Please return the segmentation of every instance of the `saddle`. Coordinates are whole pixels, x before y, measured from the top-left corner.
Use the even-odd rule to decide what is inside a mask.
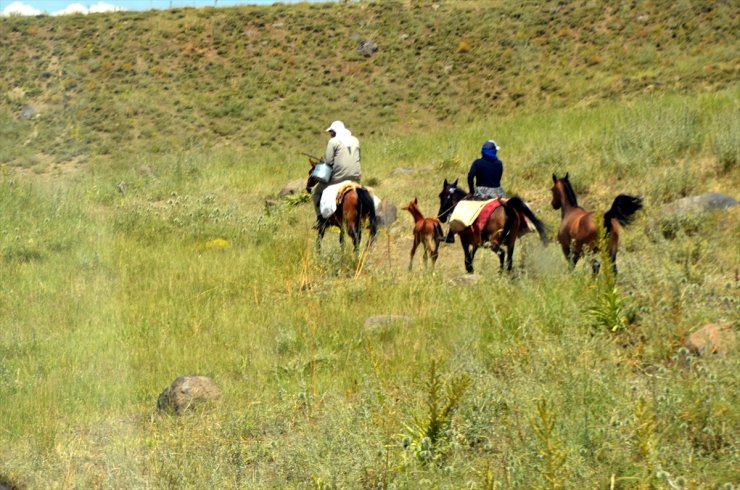
[[[458,233],[468,227],[475,225],[477,229],[482,229],[490,216],[497,207],[501,205],[500,199],[492,199],[483,201],[463,200],[458,203],[453,210],[449,222],[449,226],[451,231]]]
[[[454,209],[450,218],[449,226],[451,231],[458,233],[468,227],[472,226],[474,232],[481,232],[485,227],[492,213],[500,206],[509,200],[504,198],[481,201],[465,200],[460,201]],[[524,214],[520,213],[520,218],[527,226],[530,231],[536,231],[536,227]]]
[[[347,180],[339,183],[330,185],[325,188],[321,196],[320,203],[320,211],[323,218],[330,218],[336,211],[338,206],[345,194],[351,190],[362,187],[362,185],[352,181]]]

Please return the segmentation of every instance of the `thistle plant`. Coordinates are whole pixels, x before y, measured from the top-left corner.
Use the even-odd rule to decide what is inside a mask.
[[[567,451],[561,447],[560,443],[555,436],[554,430],[556,424],[557,416],[551,405],[544,398],[537,403],[537,416],[532,422],[533,429],[537,438],[541,445],[538,451],[542,462],[541,473],[543,479],[545,483],[536,487],[540,489],[557,489],[564,488],[567,477],[566,463],[567,457]]]
[[[437,361],[432,361],[426,386],[427,396],[427,414],[422,418],[414,420],[411,426],[406,427],[409,437],[405,444],[420,462],[427,464],[431,463],[438,464],[443,460],[448,448],[452,418],[471,382],[467,374],[457,375],[445,383],[437,370]]]
[[[657,454],[658,442],[658,438],[656,433],[657,423],[653,409],[642,397],[637,402],[634,409],[634,443],[636,451],[636,458],[644,464],[644,472],[642,482],[644,486],[649,487],[655,478],[656,472],[658,468]]]
[[[599,260],[602,265],[600,274],[595,285],[596,291],[594,304],[587,310],[596,328],[604,328],[616,332],[625,328],[627,321],[625,313],[625,303],[616,286],[616,276],[611,266],[611,259],[609,255],[607,240],[602,224],[598,225],[598,252]]]

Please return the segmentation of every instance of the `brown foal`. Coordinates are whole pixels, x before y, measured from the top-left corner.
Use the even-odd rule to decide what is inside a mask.
[[[413,233],[414,239],[410,254],[409,270],[412,270],[413,260],[416,250],[422,242],[424,245],[424,253],[423,257],[425,265],[429,256],[431,256],[432,264],[433,269],[438,257],[439,244],[443,236],[442,228],[439,219],[424,217],[419,209],[417,197],[406,206],[401,208],[410,212],[415,221]]]

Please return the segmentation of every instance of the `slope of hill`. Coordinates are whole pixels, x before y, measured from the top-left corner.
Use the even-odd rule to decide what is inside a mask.
[[[0,21],[0,163],[43,170],[50,163],[82,163],[114,154],[157,153],[173,149],[227,145],[248,149],[278,149],[319,141],[327,120],[345,119],[359,136],[414,131],[442,124],[461,123],[491,115],[631,97],[644,91],[689,92],[726,87],[738,81],[737,12],[732,2],[588,2],[509,2],[472,0],[451,2],[393,1],[258,7],[189,9],[60,17],[7,18]],[[376,53],[361,55],[357,46],[366,41],[377,43]]]
[[[405,488],[527,488],[694,489],[738,487],[740,393],[736,339],[740,314],[740,205],[718,212],[684,212],[670,203],[695,194],[722,193],[740,200],[740,123],[736,5],[729,2],[585,2],[414,1],[236,8],[0,20],[0,469],[0,488]],[[363,180],[397,206],[417,197],[425,216],[436,215],[443,179],[462,179],[483,140],[493,135],[503,146],[505,190],[525,198],[554,238],[562,215],[551,206],[552,173],[569,174],[580,204],[601,214],[620,193],[643,196],[645,207],[620,237],[619,276],[592,276],[586,259],[571,271],[559,246],[543,247],[532,234],[517,242],[512,274],[499,274],[496,254],[479,249],[473,275],[465,274],[460,243],[443,246],[434,272],[417,261],[408,272],[412,219],[404,210],[361,258],[329,233],[318,250],[313,212],[305,194],[264,201],[309,169],[299,150],[324,147],[326,124],[338,116],[363,138]],[[211,376],[223,394],[222,400],[181,417],[157,412],[158,396],[178,375]],[[717,336],[706,350],[686,341],[708,323]],[[367,57],[356,52],[362,41],[374,41],[380,49]]]

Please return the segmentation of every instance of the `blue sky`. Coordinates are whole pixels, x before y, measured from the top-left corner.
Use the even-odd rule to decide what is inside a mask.
[[[271,5],[275,3],[297,3],[304,0],[242,0],[0,0],[0,15],[35,15],[40,13],[53,14],[80,12],[98,12],[111,10],[114,8],[124,10],[138,10],[163,9],[181,7],[222,7],[238,5]]]

